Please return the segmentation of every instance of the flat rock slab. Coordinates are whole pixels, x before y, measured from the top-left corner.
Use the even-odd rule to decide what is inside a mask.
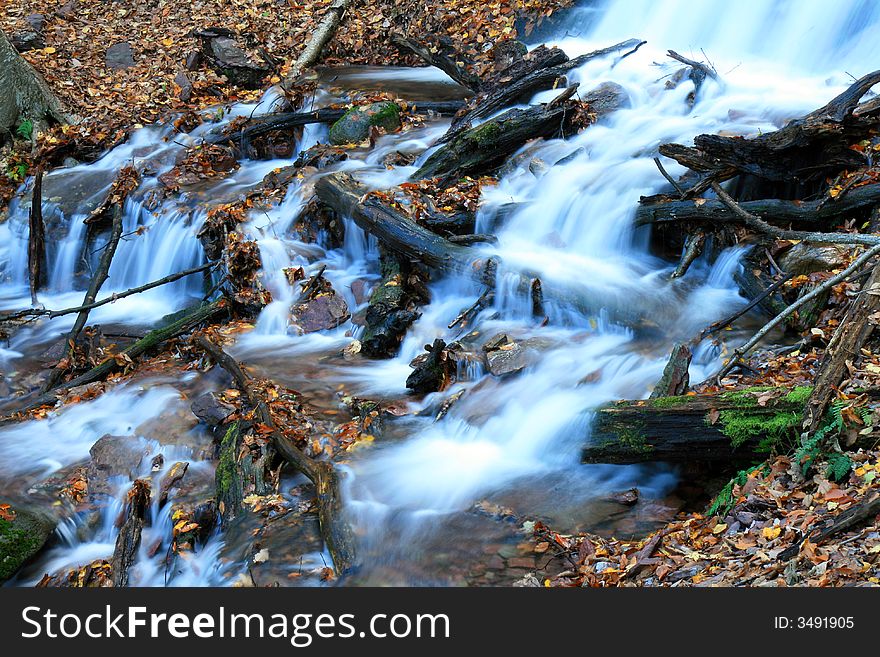
[[[334,292],[329,294],[322,294],[314,298],[295,305],[292,310],[293,320],[303,333],[308,333],[336,328],[350,318],[349,310],[345,300]]]
[[[132,48],[130,44],[126,42],[121,42],[112,45],[108,48],[105,54],[105,62],[108,68],[119,70],[129,68],[135,65]]]

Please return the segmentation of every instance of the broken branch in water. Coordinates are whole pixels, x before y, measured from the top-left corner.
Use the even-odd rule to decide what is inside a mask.
[[[273,447],[290,465],[310,479],[316,487],[321,533],[332,559],[338,575],[344,575],[356,566],[356,558],[353,532],[344,517],[339,474],[330,462],[311,459],[278,429],[265,402],[256,395],[250,379],[236,360],[216,344],[203,335],[196,335],[193,340],[214,362],[229,373],[257,415],[260,422],[270,428]]]

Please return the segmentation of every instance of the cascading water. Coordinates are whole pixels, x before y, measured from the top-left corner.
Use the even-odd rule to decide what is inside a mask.
[[[595,59],[570,75],[585,91],[610,80],[623,86],[630,103],[575,137],[528,146],[496,186],[485,189],[477,231],[493,229],[499,240],[485,251],[502,259],[495,300],[474,322],[484,341],[499,333],[538,344],[539,357],[515,377],[494,378],[479,367],[466,367],[453,389],[408,403],[409,416],[396,421],[391,437],[356,453],[346,465],[348,510],[358,531],[364,569],[353,582],[454,584],[462,580],[447,569],[455,559],[481,560],[488,544],[503,540],[466,512],[477,500],[492,499],[528,516],[548,516],[575,527],[596,521],[595,503],[609,492],[637,484],[646,499],[658,499],[674,486],[675,473],[663,467],[582,466],[577,454],[589,435],[590,409],[612,399],[645,397],[660,375],[672,342],[689,338],[742,303],[732,279],[744,249],[736,247],[697,261],[683,278],[670,280],[672,265],[650,254],[647,229],[633,229],[632,216],[640,196],[656,193],[664,183],[652,160],[662,142],[688,143],[699,133],[753,134],[774,129],[826,102],[857,76],[876,68],[880,47],[871,37],[880,21],[880,7],[873,1],[707,2],[591,1],[573,12],[553,42],[572,56],[638,35],[649,43],[628,57]],[[299,336],[289,328],[288,309],[295,296],[281,270],[302,265],[311,274],[325,264],[327,276],[355,314],[366,302],[353,292],[355,281],[377,281],[376,242],[347,220],[343,247],[307,244],[290,237],[290,226],[306,203],[311,179],[292,184],[283,203],[265,212],[255,212],[242,231],[260,243],[265,283],[275,300],[231,350],[267,374],[294,387],[321,388],[331,399],[338,384],[359,395],[401,400],[410,361],[438,336],[448,341],[463,337],[446,326],[482,292],[469,278],[449,276],[430,285],[432,299],[392,360],[354,364],[322,359],[348,345],[361,329],[349,322],[332,331]],[[104,433],[127,433],[176,403],[172,381],[140,392],[130,384],[83,405],[60,411],[54,419],[0,429],[5,464],[0,470],[0,489],[18,489],[86,458],[90,445]],[[118,291],[196,265],[203,256],[195,236],[206,207],[250,188],[271,170],[291,161],[251,162],[194,198],[172,197],[148,211],[141,194],[125,206],[125,240],[113,265],[107,291]],[[73,278],[85,246],[84,209],[110,185],[117,169],[132,160],[153,163],[141,191],[157,184],[155,176],[169,169],[185,144],[194,142],[209,126],[167,141],[168,130],[146,127],[98,162],[50,174],[44,184],[59,190],[84,184],[79,212],[71,212],[59,197],[57,227],[64,235],[51,257],[51,289],[39,299],[51,308],[77,305],[82,294]],[[434,120],[419,129],[382,137],[373,149],[334,166],[350,170],[373,189],[402,183],[415,168],[385,169],[381,159],[390,151],[424,154],[448,125]],[[195,277],[97,309],[89,321],[139,325],[179,308],[201,293],[201,280]],[[0,262],[6,263],[0,301],[5,308],[26,307],[26,206],[12,206],[9,222],[0,225]],[[60,542],[33,570],[56,570],[109,554],[116,530],[106,520],[119,509],[108,503],[101,526],[85,539],[73,520],[59,530]],[[449,82],[438,71],[357,70],[335,84],[436,90]],[[704,51],[723,82],[706,81],[692,108],[687,102],[691,81],[667,90],[665,78],[679,67],[664,56],[669,48],[699,59]],[[20,331],[0,353],[0,366],[9,373],[25,359],[31,343],[46,344],[70,326],[72,316]],[[214,536],[175,582],[212,585],[232,579],[237,567],[215,564],[223,539]],[[531,319],[530,301],[514,282],[522,272],[541,278],[546,294],[547,327]],[[699,381],[718,366],[718,348],[708,343],[696,347],[690,378]],[[140,583],[164,583],[158,559],[143,553],[136,570]],[[465,393],[440,422],[416,414],[459,390]],[[154,508],[150,541],[168,541],[167,509]],[[270,111],[276,97],[271,92],[257,105],[239,105],[227,117]],[[299,150],[326,138],[324,127],[306,129]],[[518,209],[503,216],[498,209],[513,202]],[[675,163],[665,164],[673,176],[683,171]],[[335,100],[322,92],[314,106]],[[556,92],[545,92],[533,100],[548,101]],[[320,382],[309,374],[320,367]]]

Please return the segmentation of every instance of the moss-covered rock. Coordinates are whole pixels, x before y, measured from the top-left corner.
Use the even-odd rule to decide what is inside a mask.
[[[336,145],[362,142],[369,137],[371,126],[381,127],[390,132],[398,129],[401,125],[399,108],[394,102],[384,101],[355,107],[350,110],[331,126],[329,133],[330,142]]]
[[[56,522],[48,515],[19,508],[7,509],[7,515],[13,515],[11,520],[0,518],[0,582],[4,582],[10,578],[27,562],[41,550],[55,529]]]

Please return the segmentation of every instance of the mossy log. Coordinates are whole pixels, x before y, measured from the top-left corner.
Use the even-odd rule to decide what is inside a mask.
[[[788,391],[763,388],[711,395],[667,397],[635,401],[620,401],[596,410],[590,438],[582,453],[583,462],[590,463],[631,464],[645,462],[694,462],[749,461],[766,452],[772,442],[795,436],[800,426],[805,403],[810,391],[809,386]]]
[[[465,130],[451,139],[442,147],[431,155],[415,173],[412,179],[439,178],[447,179],[457,176],[472,175],[490,172],[528,141],[538,138],[548,138],[567,134],[575,114],[573,101],[561,100],[522,109],[512,109],[475,127]]]
[[[873,133],[880,124],[880,119],[871,112],[856,112],[860,100],[875,84],[880,83],[880,71],[875,71],[857,80],[844,92],[819,109],[789,123],[781,129],[750,138],[703,134],[694,139],[696,154],[686,147],[675,152],[660,148],[663,154],[672,157],[684,165],[699,170],[731,168],[742,174],[750,174],[769,181],[799,181],[818,180],[846,169],[855,169],[865,165],[865,156],[849,147]]]
[[[365,317],[366,325],[361,341],[364,355],[374,358],[388,358],[396,354],[408,328],[421,315],[415,309],[417,299],[408,283],[410,264],[401,260],[383,249],[380,255],[380,265],[382,278],[372,291]]]
[[[129,583],[129,569],[135,562],[141,542],[142,531],[148,516],[151,498],[151,489],[148,481],[137,479],[133,484],[128,495],[127,515],[117,537],[111,563],[112,582],[115,587],[127,587]]]
[[[275,451],[270,444],[247,448],[243,446],[248,427],[244,421],[234,421],[224,427],[223,436],[220,441],[217,467],[215,471],[215,483],[217,506],[224,524],[228,523],[241,513],[244,498],[251,494],[266,495],[273,491],[273,479],[270,467],[275,458]]]

